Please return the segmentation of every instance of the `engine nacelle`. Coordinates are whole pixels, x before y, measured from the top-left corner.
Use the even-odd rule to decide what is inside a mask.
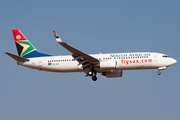
[[[117,63],[115,62],[117,61],[103,61],[101,62],[100,63],[100,67],[101,69],[108,68],[116,68]]]
[[[118,71],[114,71],[110,72],[103,72],[102,75],[107,77],[108,78],[121,77],[122,77],[122,70]]]

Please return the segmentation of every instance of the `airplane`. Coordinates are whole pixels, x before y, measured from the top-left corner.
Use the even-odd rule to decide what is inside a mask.
[[[36,69],[41,71],[57,72],[61,73],[78,72],[84,72],[87,76],[91,76],[93,81],[97,81],[97,73],[101,73],[101,75],[108,77],[106,78],[111,78],[122,77],[123,72],[121,71],[126,70],[130,70],[151,69],[158,69],[157,75],[161,74],[160,70],[164,70],[168,67],[176,63],[177,61],[167,55],[161,53],[151,52],[140,52],[122,53],[94,54],[87,54],[73,47],[62,41],[62,40],[59,36],[55,31],[53,31],[56,41],[62,46],[72,53],[71,55],[60,56],[54,56],[42,53],[38,51],[18,29],[17,29],[12,30],[12,31],[16,46],[18,54],[18,55],[13,54],[8,52],[4,52],[18,62],[16,64],[27,67],[31,69]]]

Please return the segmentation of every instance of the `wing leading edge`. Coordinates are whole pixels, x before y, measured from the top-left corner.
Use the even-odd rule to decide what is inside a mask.
[[[58,34],[54,31],[53,32],[57,42],[65,48],[72,53],[72,57],[79,62],[79,65],[82,64],[82,68],[93,67],[95,65],[99,64],[99,60],[79,50],[73,47],[62,41]]]

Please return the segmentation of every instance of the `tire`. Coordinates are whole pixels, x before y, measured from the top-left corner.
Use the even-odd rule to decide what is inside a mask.
[[[97,77],[95,76],[93,76],[92,79],[93,81],[97,81]]]
[[[161,72],[159,71],[156,73],[159,75],[161,75]]]
[[[87,74],[90,76],[94,75],[93,74],[92,70],[91,72],[90,70]]]

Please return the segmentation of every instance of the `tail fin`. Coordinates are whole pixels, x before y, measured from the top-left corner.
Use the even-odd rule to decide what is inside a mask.
[[[27,58],[38,57],[49,56],[51,55],[44,54],[37,51],[36,49],[28,40],[18,29],[14,29],[16,30],[12,30],[12,31],[16,45],[18,53],[19,56],[22,57]]]

